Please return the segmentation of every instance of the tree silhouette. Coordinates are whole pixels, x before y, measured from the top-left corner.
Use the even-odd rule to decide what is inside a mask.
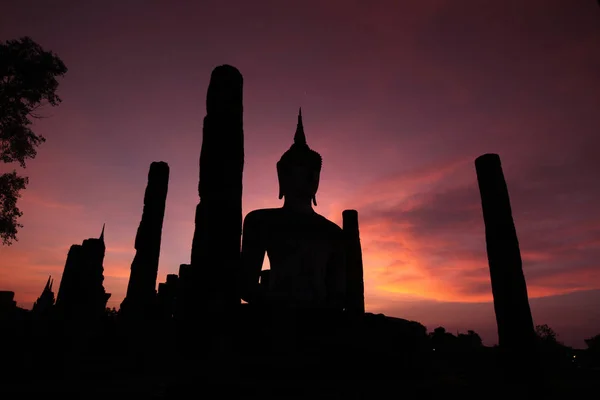
[[[117,317],[118,313],[118,311],[114,308],[106,307],[106,315],[111,318],[113,318]]]
[[[0,175],[0,234],[4,244],[11,245],[9,240],[14,239],[16,240],[17,228],[22,226],[16,220],[23,214],[16,205],[17,201],[20,196],[20,190],[25,189],[28,179],[25,177],[19,177],[14,170],[13,172],[7,173]]]
[[[447,332],[444,327],[438,327],[434,329],[434,331],[429,333],[430,340],[433,347],[436,351],[446,351],[454,349],[456,347],[456,343],[457,337],[451,333]]]
[[[459,346],[463,349],[474,349],[483,347],[482,339],[477,333],[472,330],[467,330],[467,334],[459,333],[457,337],[457,341]]]
[[[600,353],[600,334],[599,334],[595,336],[584,340],[589,350],[595,352]]]
[[[571,353],[571,349],[558,340],[556,332],[546,324],[541,325],[536,325],[535,330],[537,338],[537,349],[540,361],[546,368],[556,368],[560,366],[571,365],[573,359]]]
[[[557,343],[557,336],[553,329],[548,326],[547,324],[542,324],[544,325],[536,325],[535,330],[536,334],[540,340],[546,343]]]
[[[31,118],[42,118],[37,112],[45,105],[56,106],[62,101],[56,93],[58,86],[57,76],[64,76],[68,69],[59,57],[52,52],[46,51],[28,36],[17,40],[10,40],[0,44],[0,161],[7,163],[19,162],[20,167],[25,168],[27,159],[33,159],[37,154],[36,148],[45,141],[44,137],[33,132]],[[17,222],[22,213],[17,207],[17,200],[20,196],[20,191],[25,188],[28,182],[27,177],[20,177],[14,171],[0,176],[0,234],[3,244],[8,245],[17,240],[17,230],[22,226]]]

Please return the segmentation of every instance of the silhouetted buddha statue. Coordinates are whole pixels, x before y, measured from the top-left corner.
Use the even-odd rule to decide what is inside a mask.
[[[243,226],[241,274],[241,298],[249,303],[266,303],[273,306],[300,308],[321,308],[342,310],[344,304],[345,286],[345,262],[342,229],[314,211],[311,202],[316,206],[316,193],[318,189],[322,160],[321,156],[307,145],[302,123],[301,109],[293,144],[283,155],[277,165],[279,185],[279,199],[285,198],[282,208],[254,210],[245,217]],[[267,290],[261,289],[258,281],[266,252],[270,262],[270,270]]]

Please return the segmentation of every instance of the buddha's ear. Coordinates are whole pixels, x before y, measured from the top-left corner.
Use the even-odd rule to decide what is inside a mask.
[[[279,163],[277,163],[277,170],[279,189],[279,194],[278,198],[281,200],[282,199],[284,195],[282,185],[282,174],[281,167]]]
[[[319,187],[320,179],[320,172],[317,172],[314,178],[314,183],[315,187],[314,188],[314,193],[312,199],[314,206],[317,206],[316,195],[317,192]]]

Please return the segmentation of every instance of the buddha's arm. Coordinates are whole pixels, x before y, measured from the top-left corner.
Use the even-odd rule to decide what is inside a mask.
[[[240,295],[243,300],[249,303],[258,300],[259,290],[259,278],[264,259],[265,251],[265,247],[260,234],[260,225],[256,214],[249,213],[244,220],[242,236],[241,266],[240,275]]]
[[[346,259],[345,248],[341,240],[336,240],[334,250],[330,259],[329,262],[327,274],[328,298],[330,308],[342,310],[345,306],[346,298]]]

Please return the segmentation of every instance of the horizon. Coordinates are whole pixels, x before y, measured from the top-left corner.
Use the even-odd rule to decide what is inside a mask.
[[[292,142],[300,106],[308,144],[324,157],[316,211],[341,226],[342,210],[357,209],[362,242],[366,311],[414,320],[431,330],[442,325],[450,332],[475,330],[488,346],[497,342],[481,206],[474,164],[476,156],[496,152],[501,158],[520,244],[534,324],[548,324],[565,344],[581,348],[585,339],[600,333],[600,270],[597,259],[600,252],[600,189],[592,185],[600,165],[594,149],[598,148],[600,81],[595,69],[600,63],[600,10],[595,2],[515,1],[482,5],[475,1],[438,0],[402,6],[386,0],[368,10],[360,0],[319,2],[309,0],[281,6],[267,1],[250,6],[240,1],[234,13],[215,0],[203,6],[178,2],[179,7],[132,2],[115,9],[115,2],[85,7],[71,2],[31,7],[28,1],[10,3],[5,15],[15,15],[0,27],[2,41],[29,35],[45,49],[55,52],[69,68],[57,91],[64,102],[58,107],[44,110],[49,117],[35,122],[34,131],[48,138],[23,172],[31,180],[17,206],[24,212],[18,243],[0,248],[0,290],[14,290],[18,306],[30,309],[51,274],[58,289],[69,246],[98,235],[106,222],[105,290],[112,295],[107,306],[118,308],[125,295],[150,162],[165,161],[171,168],[157,284],[190,260],[206,94],[212,68],[222,64],[235,65],[244,77],[244,135],[245,149],[243,215],[256,208],[279,207],[275,163]]]

